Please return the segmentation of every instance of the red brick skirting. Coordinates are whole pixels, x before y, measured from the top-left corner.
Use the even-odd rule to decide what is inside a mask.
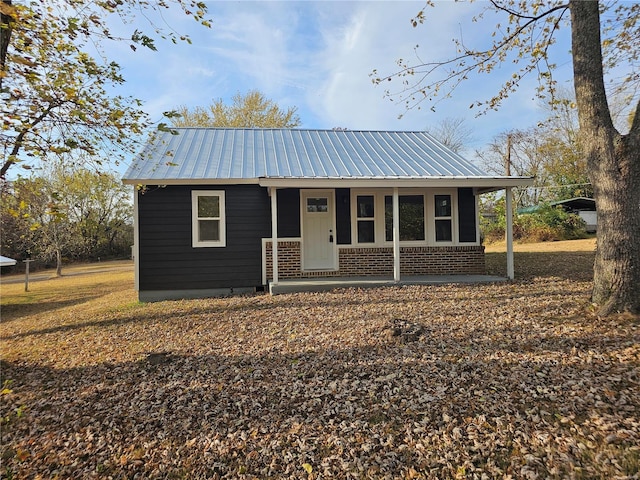
[[[282,279],[289,278],[306,278],[336,276],[393,276],[393,249],[389,247],[339,247],[339,271],[301,271],[301,243],[297,241],[278,241],[278,277]],[[484,246],[421,246],[400,248],[400,276],[467,274],[485,274]],[[266,261],[267,279],[272,279],[272,262],[271,241],[266,241]]]

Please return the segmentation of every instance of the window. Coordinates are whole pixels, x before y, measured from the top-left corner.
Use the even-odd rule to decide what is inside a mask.
[[[399,195],[399,219],[400,241],[421,241],[425,240],[424,207],[424,195]],[[385,196],[385,237],[386,241],[393,241],[393,196]]]
[[[225,228],[225,202],[224,191],[192,191],[192,241],[193,247],[224,247],[226,243]]]
[[[375,199],[374,195],[358,195],[356,198],[356,209],[357,231],[357,239],[358,243],[375,243],[375,221],[374,217],[375,211],[374,205],[375,203]]]
[[[435,219],[435,240],[438,242],[448,242],[452,241],[452,204],[451,195],[434,195],[434,201],[435,211],[434,215]]]
[[[328,198],[324,197],[318,198],[307,198],[307,212],[311,213],[315,212],[328,213]]]

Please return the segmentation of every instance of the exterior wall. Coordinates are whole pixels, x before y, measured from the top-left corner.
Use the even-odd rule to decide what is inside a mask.
[[[145,192],[136,192],[137,216],[136,234],[137,264],[137,286],[141,300],[160,300],[166,298],[186,298],[216,295],[251,290],[264,285],[271,275],[271,205],[266,189],[257,185],[170,185],[165,187],[149,186]],[[289,236],[279,240],[279,278],[309,278],[331,276],[393,276],[393,248],[389,245],[364,246],[352,244],[351,232],[350,189],[336,189],[337,244],[339,267],[336,271],[301,271],[301,254],[299,189],[284,189],[279,196],[278,211],[279,235]],[[401,275],[485,274],[484,257],[484,246],[467,244],[458,245],[418,246],[401,246]],[[226,247],[194,248],[192,238],[192,209],[191,194],[193,190],[203,191],[214,190],[225,192]],[[459,241],[472,240],[476,234],[471,221],[475,216],[475,200],[470,191],[464,191],[467,200],[459,212],[461,218],[465,215],[468,233]]]
[[[193,297],[202,292],[230,291],[248,287],[262,286],[262,274],[261,239],[271,235],[270,204],[266,189],[255,185],[199,185],[195,186],[183,186],[149,187],[145,193],[137,192],[138,214],[138,274],[140,298],[157,299],[168,298],[167,292],[183,292],[186,294],[170,298]],[[193,248],[192,243],[192,221],[191,190],[225,190],[226,247]]]
[[[278,275],[279,279],[300,278],[367,276],[393,276],[393,247],[339,247],[339,271],[319,271],[303,272],[301,268],[301,244],[299,240],[278,241]],[[475,246],[413,247],[400,247],[400,268],[402,276],[469,274],[485,274],[484,246]],[[266,272],[267,279],[272,279],[272,262],[271,241],[265,241]]]
[[[597,211],[577,211],[578,215],[585,221],[586,225],[586,231],[590,233],[595,233],[597,230]]]

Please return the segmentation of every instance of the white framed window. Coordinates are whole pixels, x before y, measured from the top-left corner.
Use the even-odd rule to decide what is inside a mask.
[[[400,242],[425,242],[425,202],[424,195],[420,193],[421,194],[399,195],[398,199],[399,205],[399,218]],[[385,205],[385,241],[389,242],[393,242],[393,197],[390,195],[385,195],[384,199]]]
[[[436,194],[434,197],[434,204],[435,242],[453,242],[453,212],[452,195],[446,194]]]
[[[225,191],[198,191],[194,190],[192,193],[192,247],[222,247],[226,246],[225,212]]]
[[[423,188],[404,188],[399,191],[398,199],[400,244],[404,246],[447,245],[458,245],[458,202],[456,189],[447,188],[427,189]],[[393,195],[391,189],[351,189],[352,245],[381,247],[393,245]]]
[[[357,245],[376,246],[387,246],[393,243],[393,223],[392,192],[388,189],[365,190],[353,189],[351,193],[353,228],[352,233],[353,243]],[[425,190],[420,189],[404,189],[399,197],[400,229],[400,241],[405,245],[426,245],[427,225]]]
[[[375,231],[376,227],[375,217],[376,211],[375,203],[376,196],[371,194],[356,195],[356,222],[357,226],[356,230],[357,236],[357,243],[375,243],[376,239]]]

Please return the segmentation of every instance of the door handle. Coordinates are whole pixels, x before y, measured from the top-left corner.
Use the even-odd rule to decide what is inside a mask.
[[[334,242],[334,239],[333,234],[331,229],[330,231],[329,238],[329,242],[332,243]]]

